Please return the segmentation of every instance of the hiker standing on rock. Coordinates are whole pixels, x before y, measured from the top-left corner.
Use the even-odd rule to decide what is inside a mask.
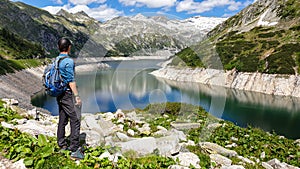
[[[71,151],[71,158],[80,159],[84,158],[84,156],[80,146],[79,138],[80,134],[80,116],[79,116],[81,107],[82,103],[76,86],[75,77],[75,68],[74,61],[69,56],[71,49],[71,41],[66,38],[61,38],[58,42],[58,46],[60,53],[57,59],[60,59],[59,66],[59,71],[64,82],[68,85],[68,89],[61,95],[57,97],[57,101],[59,109],[59,120],[57,132],[57,142],[59,147],[63,150],[67,150]],[[68,123],[70,118],[70,125],[71,129],[70,138],[70,144],[68,147],[67,141],[65,135],[65,127]]]

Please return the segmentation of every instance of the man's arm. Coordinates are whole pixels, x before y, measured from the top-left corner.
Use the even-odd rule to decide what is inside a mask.
[[[78,91],[76,86],[76,82],[74,81],[72,82],[70,82],[69,85],[75,97],[76,104],[75,102],[76,105],[81,105],[82,103],[81,104],[81,99],[80,99]]]

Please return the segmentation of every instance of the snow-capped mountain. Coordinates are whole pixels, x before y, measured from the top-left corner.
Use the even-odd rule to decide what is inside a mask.
[[[106,32],[104,32],[112,36],[116,35],[118,40],[121,37],[128,37],[139,34],[156,34],[156,33],[173,37],[183,42],[187,46],[195,43],[201,41],[204,36],[217,25],[221,23],[227,19],[225,18],[217,18],[199,17],[195,17],[183,20],[171,19],[164,16],[158,16],[148,17],[141,15],[143,14],[139,14],[131,17],[119,17],[109,21],[108,21],[99,27],[103,28]]]
[[[122,43],[124,48],[134,48],[137,50],[139,49],[138,44],[147,44],[142,46],[148,46],[151,48],[160,48],[167,44],[174,44],[165,47],[170,48],[176,48],[177,51],[183,48],[194,44],[202,40],[210,30],[211,30],[217,25],[221,23],[227,19],[225,18],[218,18],[196,17],[191,18],[183,20],[174,19],[170,19],[164,16],[157,16],[147,17],[141,14],[133,16],[129,17],[118,17],[99,25],[99,28],[93,36],[92,34],[93,39],[99,42],[109,50],[113,50],[118,51],[116,44]],[[157,36],[161,37],[166,36],[167,41],[164,42],[154,41],[157,40]],[[129,39],[132,39],[133,36],[136,42],[130,42]],[[126,41],[126,45],[124,47],[124,41]]]

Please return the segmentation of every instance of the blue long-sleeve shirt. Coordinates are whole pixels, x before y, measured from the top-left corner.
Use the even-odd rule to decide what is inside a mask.
[[[59,66],[59,70],[62,78],[65,83],[68,84],[75,81],[75,67],[73,59],[72,59],[68,57],[60,61]],[[58,59],[69,55],[66,54],[61,54],[56,58]]]

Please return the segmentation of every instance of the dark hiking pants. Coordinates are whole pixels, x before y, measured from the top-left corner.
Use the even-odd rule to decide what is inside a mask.
[[[70,120],[70,126],[71,130],[70,137],[70,144],[69,149],[72,151],[76,151],[79,147],[80,126],[80,118],[79,113],[80,115],[80,109],[76,108],[75,106],[75,102],[74,97],[71,91],[66,91],[65,93],[58,97],[57,96],[57,101],[59,109],[59,120],[57,132],[57,140],[59,147],[67,146],[67,143],[65,135],[65,127],[68,123],[69,118]]]

